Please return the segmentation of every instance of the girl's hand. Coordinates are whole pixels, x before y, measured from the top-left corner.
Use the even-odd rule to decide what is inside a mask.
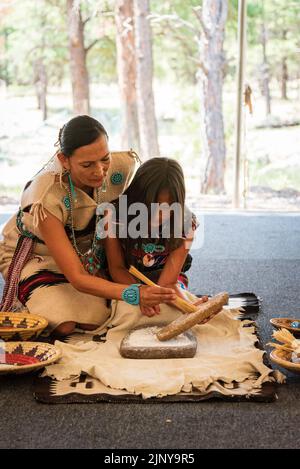
[[[185,295],[185,291],[186,290],[182,289],[177,283],[175,284],[166,285],[167,287],[172,288],[175,290],[176,294],[176,298],[181,298],[190,303],[191,303],[190,299],[186,296]],[[178,305],[174,305],[174,299],[172,302],[171,300],[168,304],[175,307],[181,311],[186,314],[186,313],[185,309]]]
[[[150,306],[150,307],[158,305],[161,303],[166,303],[176,300],[176,295],[174,289],[162,287],[154,286],[140,286],[140,306]]]
[[[156,315],[160,314],[160,310],[159,305],[155,305],[157,306],[151,306],[153,307],[147,306],[140,306],[141,312],[144,315],[150,317],[152,317]]]
[[[186,301],[191,302],[185,294],[185,290],[179,286],[180,285],[176,283],[174,284],[165,285],[166,287],[171,288],[174,290],[175,290],[176,296],[181,298],[185,300]]]
[[[208,296],[205,295],[203,296],[200,298],[199,298],[194,302],[192,303],[196,306],[199,305],[208,301]]]
[[[206,295],[199,298],[194,302],[190,302],[192,301],[185,295],[185,290],[182,288],[177,284],[173,284],[171,285],[167,285],[167,287],[173,288],[175,291],[177,295],[177,297],[179,297],[190,303],[195,305],[196,306],[197,306],[208,301],[208,297]],[[186,313],[185,309],[180,307],[177,304],[176,307],[176,308],[180,309],[183,313]],[[173,302],[170,302],[171,305],[174,306]]]

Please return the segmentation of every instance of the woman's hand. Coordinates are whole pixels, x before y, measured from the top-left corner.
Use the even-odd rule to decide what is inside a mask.
[[[156,315],[160,314],[160,309],[159,305],[155,305],[157,306],[140,306],[141,312],[144,315],[150,317],[152,317]]]
[[[176,300],[176,295],[174,289],[170,288],[161,287],[155,286],[140,286],[140,306],[148,306],[152,307],[160,304],[161,303],[166,303]]]

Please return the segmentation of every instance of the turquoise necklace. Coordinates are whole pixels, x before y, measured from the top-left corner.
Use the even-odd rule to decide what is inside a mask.
[[[165,246],[161,244],[149,243],[142,243],[142,245],[141,246],[143,251],[147,254],[152,254],[156,252],[159,253],[161,253],[165,251]],[[136,242],[135,246],[135,249],[138,249],[138,244]]]
[[[96,215],[95,228],[92,244],[91,248],[87,252],[83,253],[79,250],[76,240],[74,226],[74,219],[73,215],[74,205],[74,199],[76,202],[76,195],[74,187],[70,175],[68,175],[69,184],[67,188],[69,203],[67,207],[69,211],[70,215],[71,227],[71,240],[72,244],[84,267],[91,275],[96,275],[101,269],[103,262],[104,264],[105,257],[104,248],[99,243],[100,238],[98,236],[96,231],[96,227],[101,217]],[[96,189],[97,197],[97,205],[101,204],[100,203],[100,192],[99,188]]]

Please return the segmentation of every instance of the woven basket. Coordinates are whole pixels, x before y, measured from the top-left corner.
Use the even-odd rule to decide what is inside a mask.
[[[298,319],[294,318],[290,318],[282,317],[284,318],[277,317],[279,318],[274,318],[270,319],[270,323],[276,328],[279,329],[284,328],[288,330],[294,334],[295,336],[299,336],[300,334],[300,328],[296,328],[291,326],[291,323],[295,321],[299,322],[300,321],[299,317]]]
[[[19,312],[0,312],[0,339],[5,341],[32,340],[36,339],[40,334],[48,325],[48,321],[44,318],[40,316],[26,312],[21,311]]]
[[[291,352],[284,350],[275,349],[270,353],[270,357],[273,362],[282,367],[294,373],[300,373],[300,363],[294,363],[292,360],[292,352]]]
[[[60,358],[61,354],[60,350],[55,346],[47,343],[35,342],[3,342],[0,346],[0,375],[5,374],[21,374],[39,369],[56,361]]]

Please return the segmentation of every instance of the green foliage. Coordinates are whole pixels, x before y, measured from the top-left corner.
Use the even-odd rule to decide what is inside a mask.
[[[64,67],[67,62],[67,49],[65,45],[67,37],[65,29],[64,20],[61,14],[60,2],[49,2],[46,0],[33,1],[27,0],[18,0],[12,13],[6,18],[2,28],[10,28],[9,32],[6,36],[6,48],[4,56],[5,68],[2,62],[1,70],[5,69],[6,76],[10,84],[28,85],[32,85],[34,81],[34,65],[38,60],[42,60],[46,68],[50,84],[61,83]]]
[[[151,13],[153,17],[151,22],[153,33],[153,43],[155,62],[155,73],[161,78],[169,79],[181,83],[192,84],[196,82],[196,75],[198,68],[197,61],[199,61],[197,40],[200,33],[200,25],[192,9],[203,3],[198,0],[191,0],[183,2],[179,0],[169,1],[152,0],[151,3]]]
[[[283,57],[286,57],[288,61],[288,68],[292,70],[299,70],[299,57],[297,51],[299,47],[300,13],[300,0],[264,0],[263,2],[259,0],[248,0],[248,38],[249,44],[253,49],[253,62],[262,63],[261,40],[262,23],[265,25],[267,37],[267,58],[270,65],[271,63],[271,74],[275,72],[281,62]]]
[[[90,81],[96,83],[100,81],[103,83],[109,83],[113,81],[117,82],[116,61],[116,49],[115,42],[109,37],[104,37],[89,51],[87,61],[88,68],[90,76]]]
[[[156,80],[168,84],[176,89],[176,111],[173,119],[159,119],[160,135],[171,139],[173,135],[179,138],[179,143],[173,153],[178,159],[183,158],[190,164],[195,156],[201,156],[201,141],[197,73],[200,59],[199,44],[201,25],[193,10],[202,4],[202,0],[150,0],[153,39],[154,73]],[[63,81],[70,82],[69,54],[66,9],[66,0],[14,0],[9,13],[0,18],[0,78],[9,84],[14,95],[18,93],[23,96],[33,92],[35,63],[41,59],[46,68],[50,85],[60,85]],[[246,77],[256,95],[260,76],[260,67],[263,61],[261,31],[264,22],[267,33],[266,51],[271,81],[271,92],[279,95],[282,70],[282,60],[286,60],[289,75],[288,92],[293,86],[295,95],[299,76],[300,22],[300,0],[247,0],[247,30]],[[103,83],[108,84],[117,82],[114,8],[115,0],[78,0],[85,26],[85,48],[93,44],[87,54],[87,63],[91,83]],[[238,0],[228,0],[228,14],[224,48],[226,61],[223,111],[227,152],[227,162],[232,163],[234,152],[236,74],[238,46],[237,40],[238,28]],[[255,183],[260,184],[272,180],[277,188],[284,183],[299,185],[298,177],[291,169],[286,182],[283,175],[270,168],[270,172],[260,172],[259,163],[251,163],[251,170],[255,176]],[[119,130],[120,114],[117,108],[109,109],[93,109],[94,115],[106,120],[113,134]],[[8,157],[3,150],[0,159]],[[64,110],[67,105],[63,101],[61,106]]]
[[[84,33],[85,47],[89,48],[90,44],[94,44],[92,48],[88,50],[87,57],[87,64],[91,83],[96,82],[108,83],[112,81],[117,81],[116,66],[115,24],[113,11],[114,9],[114,1],[110,0],[103,1],[87,0],[80,0],[80,4],[83,20],[89,18],[84,28]]]
[[[15,84],[31,86],[34,80],[34,63],[41,57],[47,69],[51,84],[59,84],[65,77],[69,78],[67,21],[66,14],[66,0],[16,0],[11,11],[0,23],[0,43],[3,51],[0,62],[0,77],[11,84]],[[163,0],[150,0],[152,21],[155,76],[164,80],[182,84],[195,84],[200,59],[198,40],[201,33],[201,25],[193,10],[201,5],[201,0]],[[247,27],[249,70],[252,75],[257,74],[258,65],[262,63],[261,40],[261,24],[265,18],[268,36],[267,52],[271,66],[271,72],[277,79],[280,75],[282,58],[286,57],[288,68],[293,77],[299,70],[299,57],[297,51],[299,47],[300,11],[300,0],[247,0],[247,13],[248,23]],[[85,46],[96,43],[88,52],[87,60],[91,81],[111,82],[116,80],[116,57],[114,11],[115,2],[111,0],[78,0],[77,4],[81,9],[83,20],[89,19],[85,26]],[[226,75],[232,80],[236,73],[238,0],[228,0],[228,17],[225,40],[226,66]]]
[[[251,185],[266,186],[270,187],[275,190],[282,190],[286,188],[297,188],[299,191],[300,185],[300,172],[295,170],[293,167],[287,168],[283,171],[282,168],[265,167],[265,166],[255,162],[251,162],[250,165]]]

